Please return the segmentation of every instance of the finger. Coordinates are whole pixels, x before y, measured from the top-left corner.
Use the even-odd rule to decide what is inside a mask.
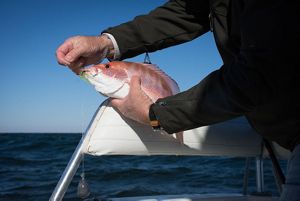
[[[137,90],[141,90],[141,77],[137,76],[133,76],[131,79],[130,84],[130,90],[136,91]]]
[[[66,61],[71,63],[75,61],[81,57],[83,52],[84,51],[80,48],[76,48],[74,49],[73,49],[66,54],[65,59]]]
[[[144,100],[147,99],[151,101],[152,102],[151,98],[148,96],[142,88],[141,82],[141,77],[137,76],[133,76],[131,79],[129,92],[128,97],[137,98],[137,97]]]
[[[57,60],[60,65],[64,65],[67,66],[71,64],[66,60],[64,59],[65,55],[61,52],[56,52],[56,56]]]
[[[68,40],[63,43],[63,44],[59,46],[56,52],[56,56],[59,64],[66,65],[70,64],[70,62],[68,62],[65,58],[66,54],[73,48],[73,45],[70,40]]]
[[[141,84],[141,77],[137,76],[133,76],[131,79],[129,93],[128,92],[128,97],[139,97],[141,98],[146,96],[148,97],[142,89]]]
[[[86,60],[84,57],[80,57],[77,61],[70,64],[69,67],[72,71],[78,75],[78,73],[79,75],[81,70],[80,69],[85,66]]]

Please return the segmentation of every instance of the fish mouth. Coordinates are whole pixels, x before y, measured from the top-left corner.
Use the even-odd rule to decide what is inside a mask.
[[[91,84],[88,78],[86,77],[88,76],[86,72],[85,71],[81,71],[79,74],[80,79],[81,79],[86,82],[90,84]]]
[[[91,70],[87,68],[84,68],[80,70],[79,77],[83,80],[90,84],[92,83],[88,80],[92,77],[92,78],[97,76],[97,75],[101,74],[102,71],[98,69],[95,71],[96,70]]]
[[[102,71],[101,69],[97,69],[92,67],[90,68],[84,68],[80,69],[80,73],[79,74],[81,75],[92,76],[94,77],[101,73]]]

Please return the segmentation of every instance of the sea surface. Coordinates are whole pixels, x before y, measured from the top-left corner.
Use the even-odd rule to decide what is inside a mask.
[[[81,166],[77,172],[65,196],[64,200],[82,200],[77,197],[77,185],[81,178],[80,174],[84,171],[91,193],[89,198],[97,197],[99,198],[133,196],[198,193],[216,193],[220,192],[235,193],[241,193],[243,189],[243,180],[245,168],[245,159],[233,157],[212,157],[178,156],[103,156],[99,157],[85,156],[84,164],[84,168]],[[79,141],[82,134],[45,134],[11,133],[9,134],[0,134],[0,201],[41,201],[48,200]],[[277,195],[277,188],[274,181],[270,160],[264,159],[265,185],[265,191]],[[255,192],[255,162],[253,158],[250,163],[250,175],[248,192]],[[282,160],[281,164],[285,170],[286,163]]]

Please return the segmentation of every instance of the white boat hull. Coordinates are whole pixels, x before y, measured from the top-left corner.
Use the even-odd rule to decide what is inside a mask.
[[[195,129],[183,132],[183,144],[176,139],[174,135],[169,135],[163,132],[154,132],[150,126],[146,126],[126,118],[118,113],[110,106],[109,101],[103,103],[94,119],[94,120],[87,132],[86,142],[83,150],[86,154],[97,155],[192,155],[215,156],[232,156],[253,157],[262,155],[262,139],[250,126],[245,118],[239,118],[209,126],[205,126]],[[275,151],[279,157],[285,159],[289,157],[289,152],[274,143]]]

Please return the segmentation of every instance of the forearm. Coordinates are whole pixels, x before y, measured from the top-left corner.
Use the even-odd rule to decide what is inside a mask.
[[[256,72],[248,72],[247,68],[238,62],[227,66],[224,66],[219,70],[213,72],[200,82],[200,83],[188,90],[180,93],[176,95],[160,99],[151,107],[162,127],[169,133],[173,133],[198,127],[213,124],[244,115],[255,109],[256,106],[264,103],[270,97],[272,92],[269,90],[268,85],[263,78]]]
[[[191,40],[208,31],[209,27],[208,18],[208,5],[207,1],[194,1],[194,3],[188,3],[185,1],[171,1],[145,15],[137,16],[134,20],[106,30],[104,32],[113,35],[118,45],[120,52],[120,59],[132,57],[145,52],[151,52],[171,46],[186,42]]]

